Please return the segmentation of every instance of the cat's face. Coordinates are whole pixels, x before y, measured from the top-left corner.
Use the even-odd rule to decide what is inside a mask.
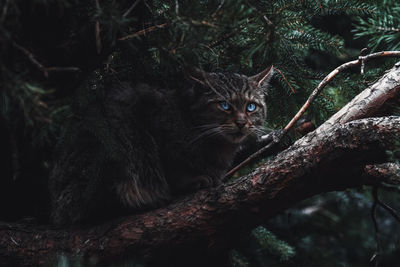
[[[197,103],[198,132],[199,138],[203,139],[214,136],[221,136],[228,141],[236,144],[240,143],[247,137],[252,134],[259,135],[263,133],[262,128],[262,124],[266,118],[267,109],[265,101],[265,95],[268,84],[273,72],[272,67],[257,75],[250,77],[238,74],[220,73],[206,73],[199,70],[193,74],[189,72],[189,77],[200,83],[201,88],[198,90],[203,90]]]

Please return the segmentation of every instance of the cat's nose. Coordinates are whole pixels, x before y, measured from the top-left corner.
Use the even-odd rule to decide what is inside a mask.
[[[235,122],[238,128],[241,129],[246,125],[246,121],[245,120],[237,119],[239,120],[235,120]]]
[[[241,112],[237,112],[235,115],[235,123],[239,129],[242,129],[246,124],[246,118],[245,114]]]

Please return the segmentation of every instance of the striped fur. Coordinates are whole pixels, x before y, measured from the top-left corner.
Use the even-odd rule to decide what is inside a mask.
[[[71,124],[73,135],[67,138],[50,176],[50,188],[53,208],[51,217],[55,224],[65,225],[106,218],[110,214],[129,212],[161,206],[168,202],[175,196],[218,184],[231,165],[236,152],[248,136],[263,134],[262,124],[266,118],[267,110],[265,99],[267,87],[272,74],[272,67],[252,77],[237,74],[223,73],[207,73],[197,69],[187,74],[195,83],[194,87],[189,86],[183,90],[170,90],[139,84],[135,86],[123,85],[113,88],[108,88],[103,101],[95,101],[76,117],[77,121]],[[254,103],[257,108],[253,111],[246,110],[248,103]],[[220,104],[224,101],[228,102],[230,109],[224,110]]]

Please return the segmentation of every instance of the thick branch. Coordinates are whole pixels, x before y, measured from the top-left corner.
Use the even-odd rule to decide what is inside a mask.
[[[162,252],[171,256],[175,247],[187,247],[191,244],[196,244],[198,249],[205,249],[211,246],[216,249],[227,245],[233,240],[232,232],[239,233],[247,230],[298,202],[313,195],[327,191],[338,190],[370,183],[363,178],[364,166],[369,163],[379,161],[387,148],[391,146],[394,136],[400,137],[400,117],[388,117],[361,120],[334,126],[330,130],[312,138],[304,138],[250,174],[232,183],[208,190],[204,190],[180,200],[168,207],[125,218],[119,221],[90,229],[53,230],[0,225],[0,261],[5,262],[10,259],[17,259],[18,264],[35,265],[60,252],[73,255],[95,256],[101,259],[116,257],[126,254],[133,255],[143,255],[150,258]]]
[[[375,180],[378,178],[380,180],[388,184],[393,185],[400,185],[400,165],[396,163],[382,163],[384,164],[368,165],[365,168],[365,174],[371,177]]]
[[[327,121],[325,124],[332,124],[340,123],[342,124],[354,120],[374,116],[386,103],[395,98],[398,99],[400,94],[400,62],[399,62],[390,70],[376,82],[367,88],[355,97],[344,107]]]

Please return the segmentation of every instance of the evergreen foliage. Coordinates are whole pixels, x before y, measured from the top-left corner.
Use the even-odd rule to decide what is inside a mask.
[[[328,72],[340,64],[358,56],[362,48],[369,47],[371,51],[400,49],[400,4],[394,0],[377,1],[339,0],[280,0],[276,1],[236,0],[115,1],[39,0],[32,1],[14,0],[0,0],[0,209],[4,212],[1,219],[17,219],[27,216],[46,218],[47,210],[46,180],[57,145],[74,134],[74,128],[66,123],[71,117],[90,112],[97,116],[99,112],[88,110],[88,105],[103,97],[109,83],[118,81],[143,82],[178,88],[183,82],[183,67],[189,65],[198,66],[208,71],[233,71],[252,75],[273,64],[277,70],[268,98],[269,107],[267,125],[271,128],[279,128],[285,125],[298,110],[311,92]],[[231,252],[231,264],[235,266],[291,266],[366,266],[375,248],[374,230],[368,214],[372,198],[366,189],[315,197],[269,222],[265,227],[256,228],[245,246]],[[364,77],[357,72],[340,74],[325,90],[309,110],[308,114],[316,124],[322,123],[393,64],[391,60],[368,64]],[[381,233],[382,254],[379,258],[381,263],[390,263],[398,259],[400,234],[399,227],[388,214],[379,211],[378,216],[385,226]],[[118,151],[99,117],[98,124],[88,126],[109,149],[111,156],[118,157]],[[381,194],[387,201],[396,204],[394,194]],[[12,207],[4,203],[16,203]]]
[[[373,51],[384,49],[393,50],[400,50],[400,4],[398,1],[390,0],[385,0],[383,1],[377,1],[377,7],[376,12],[372,12],[369,16],[360,17],[356,20],[354,32],[356,38],[365,37],[369,39],[369,45]]]

